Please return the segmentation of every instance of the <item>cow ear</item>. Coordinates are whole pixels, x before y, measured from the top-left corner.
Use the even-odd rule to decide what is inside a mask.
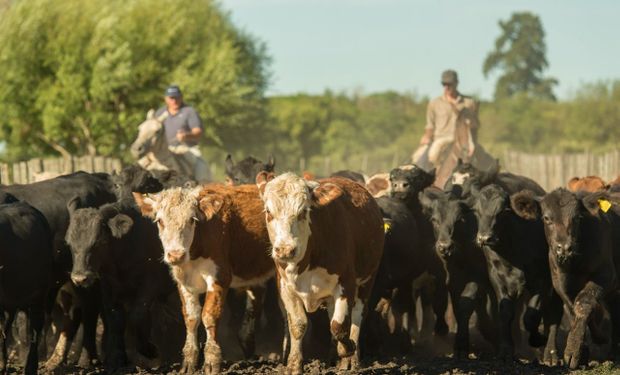
[[[70,214],[74,212],[76,210],[80,208],[81,204],[81,200],[79,196],[74,196],[67,204],[67,209]]]
[[[155,115],[155,111],[154,109],[150,109],[147,113],[146,118],[146,120],[150,120],[154,119]]]
[[[425,189],[425,190],[418,193],[418,198],[422,207],[422,211],[425,215],[429,217],[432,215],[433,207],[434,203],[438,197],[434,189],[430,188]]]
[[[124,214],[117,214],[108,220],[108,227],[110,228],[112,235],[116,238],[121,238],[129,232],[133,225],[133,220],[128,216]]]
[[[311,190],[312,200],[312,205],[317,207],[324,206],[328,204],[339,197],[344,193],[342,189],[338,186],[332,183],[317,184],[318,186],[311,187],[312,184],[307,184]]]
[[[208,194],[201,198],[199,202],[199,206],[201,211],[205,214],[207,220],[209,220],[215,216],[220,210],[223,204],[224,200],[222,196],[214,194]]]
[[[269,154],[267,163],[265,165],[265,170],[269,172],[274,172],[275,166],[275,162],[276,164],[275,157],[274,158],[273,154]]]
[[[510,196],[510,203],[513,210],[517,215],[524,219],[529,220],[534,220],[540,218],[540,207],[539,198],[535,196],[533,192],[529,190],[524,190]]]
[[[610,200],[610,196],[607,192],[603,191],[600,191],[588,194],[581,198],[582,203],[587,210],[593,215],[598,215],[599,209],[605,213],[613,206],[612,202]]]
[[[143,216],[148,217],[155,220],[156,205],[157,199],[157,195],[153,194],[147,194],[133,193],[134,199],[140,210]]]
[[[272,172],[261,171],[261,172],[257,174],[256,179],[256,183],[259,189],[261,195],[264,193],[265,187],[267,183],[275,178],[275,174]]]
[[[234,167],[234,163],[231,154],[228,154],[225,160],[225,171],[228,176],[231,176],[232,174],[232,168]]]

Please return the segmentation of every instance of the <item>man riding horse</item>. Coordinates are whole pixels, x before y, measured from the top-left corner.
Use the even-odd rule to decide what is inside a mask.
[[[157,110],[155,114],[150,111],[145,122],[140,125],[138,137],[131,147],[132,154],[139,159],[138,163],[145,168],[151,170],[175,170],[199,182],[206,182],[212,180],[209,168],[202,156],[198,145],[203,133],[203,124],[198,114],[194,108],[185,104],[179,86],[173,85],[167,88],[164,97],[166,105]]]

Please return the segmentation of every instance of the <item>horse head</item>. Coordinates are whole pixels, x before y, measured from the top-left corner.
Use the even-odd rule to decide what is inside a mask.
[[[131,153],[136,159],[140,159],[150,152],[153,152],[162,147],[162,146],[167,148],[167,143],[165,138],[163,122],[165,116],[163,115],[155,118],[154,110],[150,110],[145,121],[138,126],[138,134],[136,139],[131,146]]]

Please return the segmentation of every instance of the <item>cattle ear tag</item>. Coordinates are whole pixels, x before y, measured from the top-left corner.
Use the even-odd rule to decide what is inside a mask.
[[[390,232],[389,231],[391,228],[391,223],[387,222],[384,222],[384,233]]]
[[[612,205],[611,202],[605,199],[599,199],[598,201],[600,209],[605,213],[607,213],[609,209],[610,209]]]

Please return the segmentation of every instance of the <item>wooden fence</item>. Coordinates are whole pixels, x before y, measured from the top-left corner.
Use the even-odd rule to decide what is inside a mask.
[[[53,158],[43,159],[37,158],[26,161],[8,164],[0,163],[0,184],[21,184],[35,182],[39,180],[77,171],[94,172],[104,172],[111,173],[113,170],[119,172],[122,168],[122,162],[118,159],[99,156],[83,156],[79,157],[73,156],[70,158]]]
[[[594,175],[601,177],[604,181],[611,181],[620,175],[620,149],[603,154],[582,153],[570,154],[530,154],[512,151],[506,151],[501,161],[502,170],[529,177],[536,181],[547,191],[560,187],[565,187],[568,180],[573,177],[580,177]]]

